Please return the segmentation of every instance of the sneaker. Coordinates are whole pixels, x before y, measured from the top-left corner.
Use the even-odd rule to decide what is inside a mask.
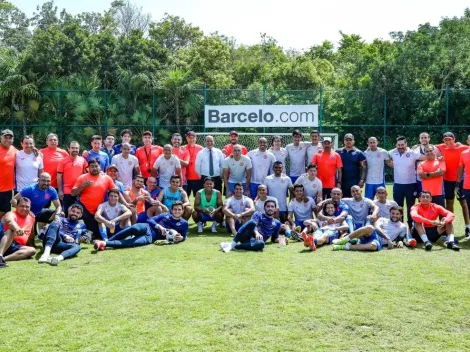
[[[413,238],[409,240],[405,243],[410,247],[414,247],[412,248],[416,247],[417,243],[416,239]]]
[[[8,265],[6,262],[4,257],[2,256],[0,256],[0,268],[4,268],[9,266]]]
[[[470,239],[470,228],[467,228],[466,226],[465,231],[465,237],[468,239]]]
[[[214,221],[211,227],[211,231],[212,233],[216,233],[218,232],[217,229],[217,222]]]
[[[302,236],[295,230],[291,230],[291,239],[295,241],[303,241]]]
[[[332,242],[333,245],[344,245],[348,243],[348,240],[343,238],[339,239],[334,239]]]
[[[160,245],[160,246],[169,244],[170,243],[166,240],[157,240],[153,243],[156,245]]]
[[[232,250],[231,243],[227,242],[222,242],[221,244],[220,242],[220,247],[223,252],[226,253],[230,252]]]
[[[308,245],[312,251],[315,251],[316,250],[316,246],[314,240],[314,236],[312,235],[308,235],[307,238]]]
[[[51,259],[51,257],[49,256],[43,255],[39,258],[38,263],[39,264],[49,263]]]
[[[360,239],[358,238],[354,238],[349,240],[349,244],[354,245],[358,244],[360,243]]]
[[[55,257],[52,258],[51,257],[48,263],[52,266],[57,266],[59,262],[59,260]]]
[[[103,241],[99,240],[95,240],[94,243],[94,249],[98,251],[102,251],[106,249],[106,243]]]
[[[202,233],[203,231],[203,224],[200,222],[198,222],[197,225],[198,228],[197,233]]]
[[[429,241],[428,240],[425,244],[425,250],[430,251],[433,247],[432,243]]]
[[[452,242],[448,242],[447,244],[447,248],[450,249],[454,250],[455,251],[459,251],[460,249],[459,245],[458,247],[452,240]]]
[[[308,238],[307,234],[302,232],[302,235],[301,236],[304,243],[304,247],[309,247]]]

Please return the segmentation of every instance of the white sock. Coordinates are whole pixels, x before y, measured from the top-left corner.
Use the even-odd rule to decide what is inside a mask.
[[[454,235],[453,234],[449,234],[448,237],[448,242],[454,242]]]
[[[344,250],[350,250],[350,244],[346,244],[345,246],[344,244]]]
[[[233,241],[231,243],[231,248],[234,249],[235,249],[235,248],[237,244],[237,242]]]
[[[45,246],[43,256],[48,256],[46,257],[50,256],[51,251],[51,247],[49,246]]]
[[[346,235],[343,239],[349,241],[350,239],[350,235]]]
[[[217,223],[215,220],[212,224],[212,227],[216,227]]]
[[[64,259],[65,258],[61,255],[60,255],[55,258],[59,261],[63,261]]]
[[[420,236],[420,237],[424,243],[428,242],[429,241],[427,235],[425,234],[421,235]]]

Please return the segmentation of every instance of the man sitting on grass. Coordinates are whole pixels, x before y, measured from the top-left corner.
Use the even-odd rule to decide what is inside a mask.
[[[398,204],[393,200],[391,200],[387,199],[388,194],[386,188],[381,186],[376,189],[376,194],[377,200],[374,201],[374,203],[379,209],[379,217],[388,218],[390,217],[390,209],[394,206],[398,206]]]
[[[414,205],[411,209],[411,216],[414,222],[414,229],[412,234],[415,239],[424,241],[426,251],[427,250],[431,250],[433,246],[432,243],[437,241],[442,236],[446,236],[447,248],[457,251],[461,248],[455,244],[453,224],[452,224],[455,218],[454,214],[441,206],[434,203],[432,203],[432,197],[430,191],[422,191],[419,198],[419,203]]]
[[[319,211],[317,216],[319,220],[327,222],[328,224],[332,224],[340,222],[344,220],[348,223],[350,230],[352,227],[352,219],[349,215],[350,208],[346,203],[342,201],[342,192],[340,188],[334,188],[330,191],[331,199],[324,200],[327,201],[331,200],[335,207],[335,211],[334,216],[328,216],[322,212],[323,210]],[[316,206],[320,209],[324,208],[323,207],[323,201]]]
[[[381,218],[374,223],[374,225],[367,225],[358,229],[341,239],[337,239],[333,240],[333,250],[345,250],[368,251],[380,251],[384,245],[390,249],[397,248],[403,248],[404,243],[406,243],[410,246],[415,246],[416,242],[407,234],[407,226],[402,222],[403,214],[403,208],[398,206],[393,206],[390,210],[390,218]]]
[[[266,200],[264,207],[264,213],[255,212],[250,220],[240,227],[232,242],[224,242],[220,243],[220,248],[226,253],[234,249],[241,249],[255,251],[263,251],[266,242],[270,237],[272,242],[278,241],[279,233],[281,222],[273,217],[276,209],[276,203],[271,200]]]
[[[119,202],[119,189],[113,189],[108,191],[108,201],[100,204],[95,214],[95,219],[99,225],[99,231],[103,240],[107,240],[109,236],[111,236],[125,228],[131,225],[131,221],[132,211]]]
[[[185,240],[189,226],[187,221],[182,218],[183,212],[183,203],[179,201],[174,202],[170,213],[164,213],[152,218],[147,219],[147,223],[138,223],[124,229],[113,236],[107,241],[102,241],[98,240],[94,241],[94,246],[95,250],[104,250],[107,248],[128,248],[148,245],[158,240],[166,240],[170,243],[179,243]],[[173,230],[177,232],[174,234],[168,230]]]
[[[236,183],[233,187],[233,195],[225,200],[223,208],[223,212],[226,217],[226,227],[228,232],[235,236],[241,225],[251,218],[252,215],[255,211],[253,200],[243,194],[244,192],[244,188],[242,183]]]
[[[16,209],[6,213],[2,219],[3,224],[3,229],[0,233],[0,269],[8,266],[7,261],[14,261],[26,259],[33,257],[36,252],[35,248],[26,245],[27,242],[31,234],[35,221],[34,216],[30,215],[31,202],[27,197],[22,197],[17,201]]]
[[[284,224],[286,236],[290,238],[292,234],[294,240],[300,240],[300,237],[295,237],[298,233],[305,229],[307,222],[313,220],[313,210],[316,209],[315,201],[313,198],[304,195],[304,186],[300,184],[295,184],[293,188],[295,198],[291,200],[288,206],[288,215],[287,222]]]
[[[85,224],[79,221],[81,219],[83,212],[82,206],[78,204],[74,204],[69,207],[67,218],[60,217],[60,222],[54,221],[51,223],[44,234],[40,235],[40,238],[43,242],[44,253],[43,254],[38,261],[38,264],[47,263],[53,266],[57,266],[59,262],[74,256],[80,251],[80,243],[85,243],[91,241],[91,232],[87,231]],[[49,256],[52,253],[59,254],[58,256],[54,257]],[[111,190],[114,191],[119,192],[116,190]]]
[[[195,223],[197,224],[198,228],[197,232],[202,234],[206,221],[212,221],[211,232],[217,233],[216,225],[223,221],[224,215],[222,211],[223,205],[222,197],[219,191],[214,189],[214,180],[210,177],[206,177],[204,180],[203,189],[199,190],[196,194],[194,202],[194,211],[192,216]]]
[[[170,179],[170,186],[163,189],[160,193],[158,197],[158,202],[155,207],[157,215],[163,212],[168,212],[172,207],[173,203],[177,201],[181,201],[184,207],[183,218],[187,221],[191,216],[192,212],[192,208],[187,194],[181,186],[181,177],[176,175],[172,175]]]

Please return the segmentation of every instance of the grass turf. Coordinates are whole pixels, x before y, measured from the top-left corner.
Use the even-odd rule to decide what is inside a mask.
[[[302,244],[296,243],[280,248],[274,244],[268,245],[263,253],[235,252],[225,254],[217,250],[219,242],[230,239],[219,226],[219,234],[211,234],[208,225],[204,235],[195,236],[196,228],[192,223],[188,242],[174,246],[157,246],[93,253],[91,245],[85,245],[77,257],[60,263],[58,267],[38,265],[36,261],[10,262],[10,267],[1,271],[1,310],[0,350],[5,351],[180,351],[184,350],[207,351],[281,351],[304,350],[337,351],[461,351],[470,349],[470,300],[467,294],[467,284],[470,273],[470,243],[463,239],[461,252],[454,252],[437,245],[430,253],[422,249],[384,250],[378,253],[332,252],[329,246],[320,248],[314,253],[305,250]],[[457,235],[462,236],[463,224],[458,206]]]

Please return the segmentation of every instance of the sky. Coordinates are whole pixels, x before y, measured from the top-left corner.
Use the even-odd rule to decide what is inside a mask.
[[[234,37],[238,44],[252,45],[260,42],[260,33],[264,33],[276,39],[284,49],[305,50],[326,40],[331,40],[336,46],[340,38],[339,30],[349,34],[358,34],[368,42],[376,38],[390,39],[389,32],[396,31],[416,30],[419,24],[430,23],[437,26],[443,17],[462,17],[465,9],[470,6],[469,1],[459,0],[438,1],[434,0],[395,0],[386,2],[377,0],[325,0],[321,2],[313,0],[236,0],[229,1],[219,0],[169,0],[165,1],[139,0],[130,1],[143,7],[143,11],[151,14],[154,21],[159,21],[166,13],[182,17],[188,22],[199,27],[207,34],[217,31],[221,34]],[[59,9],[66,8],[69,13],[76,14],[82,12],[101,12],[109,8],[112,1],[102,0],[56,0],[55,3]],[[28,15],[32,15],[41,0],[9,0],[16,6]]]

